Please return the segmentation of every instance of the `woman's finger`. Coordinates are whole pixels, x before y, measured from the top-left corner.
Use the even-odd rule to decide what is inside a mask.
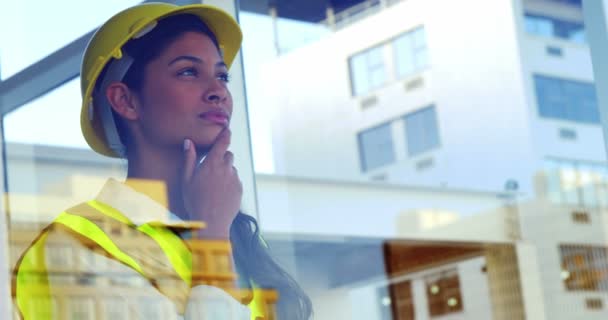
[[[183,145],[184,152],[183,175],[183,181],[186,182],[190,181],[195,169],[196,165],[196,148],[194,144],[191,140],[186,138]]]
[[[230,144],[231,133],[230,129],[226,127],[220,133],[217,137],[215,141],[207,155],[207,159],[213,162],[220,163],[219,161],[221,161],[227,151]]]
[[[226,151],[225,155],[224,153],[224,159],[227,164],[232,165],[233,165],[234,161],[234,156],[232,152],[229,151]]]

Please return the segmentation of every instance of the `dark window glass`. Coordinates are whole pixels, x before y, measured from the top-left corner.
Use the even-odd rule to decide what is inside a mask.
[[[536,75],[534,76],[539,114],[542,117],[573,121],[585,123],[599,123],[599,115],[594,84]]]

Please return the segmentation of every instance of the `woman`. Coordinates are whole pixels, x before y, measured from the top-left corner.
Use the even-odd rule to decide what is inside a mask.
[[[102,255],[142,276],[159,292],[175,303],[178,313],[185,313],[192,283],[192,261],[181,239],[192,235],[176,232],[169,222],[160,225],[150,220],[161,220],[167,209],[174,220],[203,221],[207,227],[196,231],[195,237],[217,241],[230,241],[235,265],[242,287],[276,290],[278,294],[277,311],[279,319],[308,319],[311,315],[311,302],[293,279],[274,262],[260,237],[256,219],[239,212],[242,187],[233,163],[234,156],[229,150],[232,101],[227,85],[229,68],[240,46],[242,33],[235,21],[223,11],[206,5],[177,6],[149,3],[128,9],[114,16],[97,31],[86,49],[81,72],[83,100],[81,126],[86,140],[95,151],[108,156],[127,158],[128,174],[125,184],[110,180],[96,199],[67,210],[52,225],[48,227],[24,254],[15,271],[16,301],[23,318],[32,318],[57,313],[48,299],[32,310],[27,303],[34,291],[27,286],[40,267],[45,243],[52,234],[65,233],[83,247]],[[112,237],[103,231],[103,226],[123,224],[134,230],[136,239],[156,249],[157,256],[151,257],[125,245],[119,237]],[[37,276],[42,297],[53,297],[53,281],[44,267],[44,277]],[[141,181],[160,181],[166,189],[166,195],[142,186]],[[255,294],[250,299],[251,317],[263,316],[263,312],[251,306],[256,299]],[[173,274],[173,282],[161,281],[160,275]]]

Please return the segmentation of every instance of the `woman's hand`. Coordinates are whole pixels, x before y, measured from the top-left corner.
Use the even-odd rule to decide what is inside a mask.
[[[199,220],[206,223],[206,227],[198,233],[201,237],[208,238],[228,239],[231,224],[240,209],[242,194],[242,185],[235,167],[233,166],[234,156],[228,149],[232,132],[226,127],[218,136],[202,163],[198,166],[196,147],[190,139],[184,139],[184,147],[185,159],[182,183],[182,196],[185,208],[192,220]]]

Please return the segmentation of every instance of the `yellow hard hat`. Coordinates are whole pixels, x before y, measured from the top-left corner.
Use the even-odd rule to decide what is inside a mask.
[[[127,69],[132,61],[124,62],[130,59],[122,49],[129,40],[138,38],[153,29],[158,21],[166,17],[181,14],[189,14],[199,17],[206,24],[216,37],[226,65],[230,67],[241,45],[242,35],[239,25],[230,15],[218,8],[207,5],[192,5],[180,6],[164,3],[145,3],[127,9],[115,15],[99,28],[90,40],[85,51],[81,67],[81,91],[82,95],[81,120],[81,129],[86,141],[93,150],[103,155],[114,157],[124,157],[124,146],[120,143],[109,106],[105,106],[93,101],[94,91],[97,81],[103,81],[99,77],[105,66],[114,58],[111,68],[116,64],[123,64],[123,69]],[[125,70],[120,75],[117,80],[121,80]]]

